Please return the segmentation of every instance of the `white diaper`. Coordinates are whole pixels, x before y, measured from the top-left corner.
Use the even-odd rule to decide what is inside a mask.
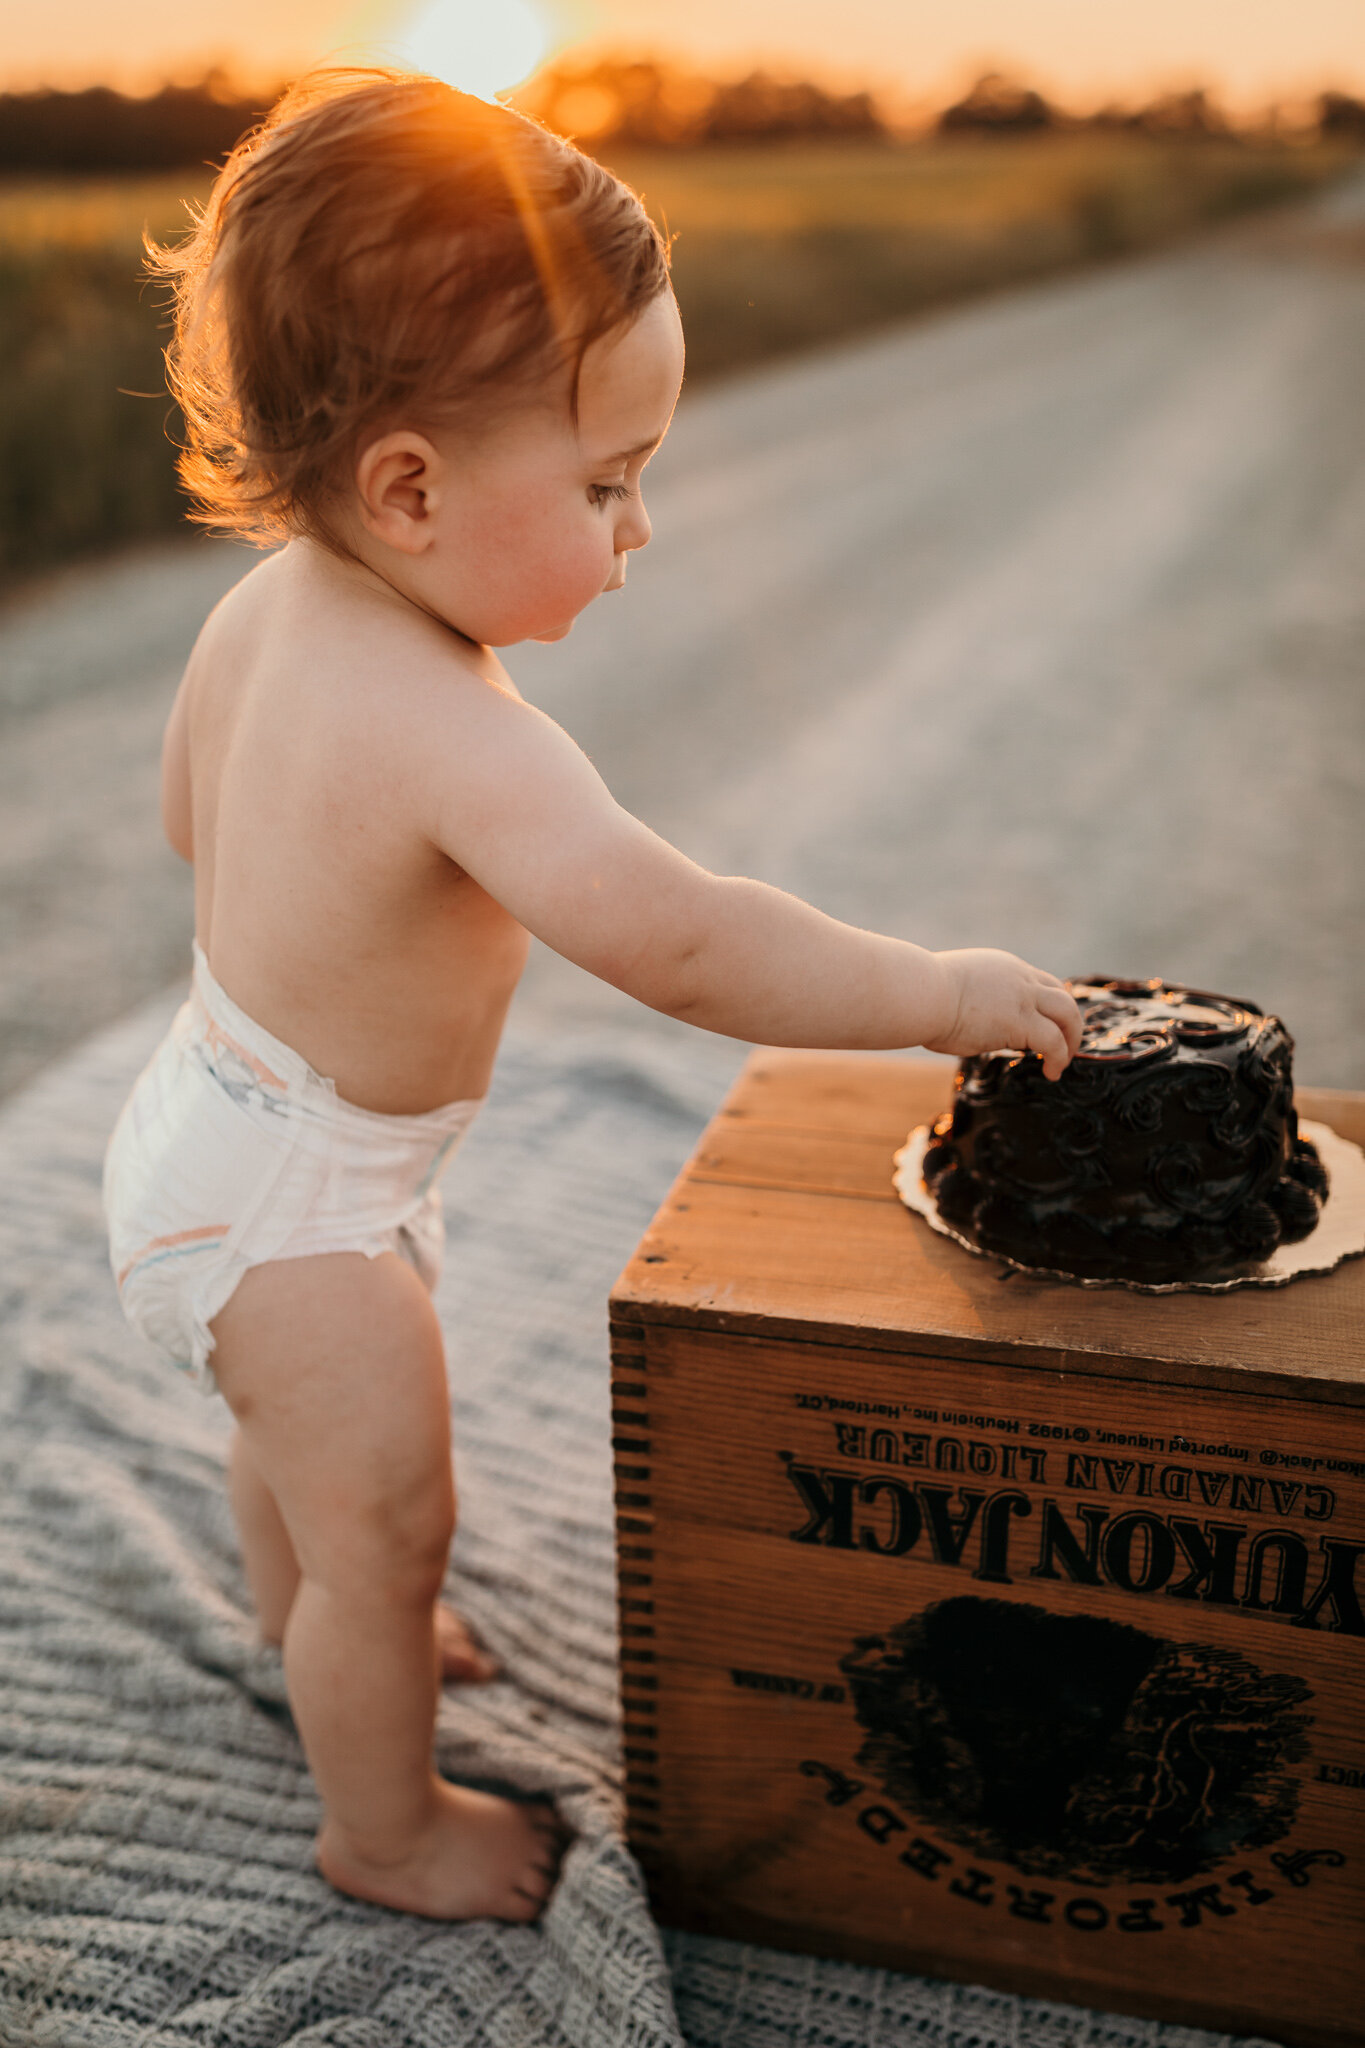
[[[215,1392],[210,1325],[248,1269],[261,1263],[331,1252],[402,1253],[431,1290],[439,1277],[445,1230],[437,1179],[480,1106],[472,1099],[414,1115],[386,1115],[350,1104],[298,1054],[250,1019],[221,989],[196,943],[191,994],[125,1103],[107,1150],[103,1192],[113,1270],[126,1316],[139,1333],[208,1392]]]

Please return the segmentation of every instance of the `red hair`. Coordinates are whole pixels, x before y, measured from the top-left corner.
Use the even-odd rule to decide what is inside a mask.
[[[200,522],[260,542],[302,531],[336,548],[328,520],[364,440],[399,424],[474,424],[559,377],[571,410],[586,348],[632,320],[669,285],[667,250],[636,195],[605,169],[521,113],[459,93],[435,79],[379,69],[317,72],[288,90],[261,126],[233,150],[191,235],[173,247],[149,247],[149,270],[174,285],[174,335],[167,352],[168,380],[186,421],[179,471]]]

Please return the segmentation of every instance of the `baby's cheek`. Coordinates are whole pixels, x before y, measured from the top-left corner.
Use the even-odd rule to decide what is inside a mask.
[[[484,570],[483,587],[502,628],[498,645],[518,639],[556,639],[564,637],[573,618],[600,594],[612,572],[614,561],[611,523],[586,503],[582,516],[561,507],[517,506],[482,534],[480,552]]]
[[[565,602],[580,608],[601,590],[612,569],[613,561],[610,530],[603,521],[602,528],[559,539],[544,555],[540,583],[547,594],[552,590]]]

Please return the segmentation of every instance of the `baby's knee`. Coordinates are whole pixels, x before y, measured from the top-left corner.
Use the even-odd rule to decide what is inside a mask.
[[[443,1582],[455,1526],[454,1486],[437,1479],[393,1497],[380,1496],[353,1500],[341,1526],[318,1546],[319,1576],[343,1584],[350,1597],[371,1597],[392,1604],[425,1604],[435,1601]]]

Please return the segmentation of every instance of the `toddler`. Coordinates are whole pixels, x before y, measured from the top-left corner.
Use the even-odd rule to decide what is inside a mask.
[[[316,1860],[341,1891],[434,1918],[534,1919],[553,1885],[560,1837],[550,1811],[452,1785],[434,1774],[431,1745],[439,1680],[491,1671],[455,1616],[437,1603],[455,1520],[444,1354],[431,1298],[443,1241],[438,1180],[483,1096],[530,934],[658,1011],[740,1039],[803,1047],[1031,1048],[1055,1079],[1079,1043],[1076,1006],[1057,979],[1001,951],[932,952],[841,924],[772,887],[704,872],[619,809],[575,743],[519,695],[493,649],[561,637],[650,537],[641,474],[667,430],[683,374],[683,340],[662,243],[634,195],[581,153],[522,117],[420,77],[377,71],[322,74],[293,90],[230,159],[192,236],[153,260],[177,287],[170,375],[188,427],[181,469],[205,522],[259,540],[285,541],[214,610],[192,654],[164,735],[163,816],[170,843],[196,870],[193,992],[125,1105],[107,1154],[105,1197],[118,1290],[133,1325],[233,1410],[230,1492],[264,1636],[281,1642],[289,1697],[324,1809]]]

